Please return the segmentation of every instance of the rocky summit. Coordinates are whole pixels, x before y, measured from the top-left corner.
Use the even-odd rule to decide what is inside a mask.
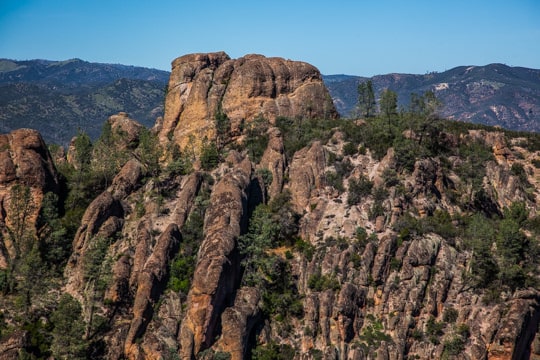
[[[328,117],[333,118],[337,117],[337,113],[319,72],[316,68],[307,63],[276,58],[267,58],[261,55],[250,55],[237,59],[232,59],[224,52],[204,54],[192,54],[183,56],[173,61],[171,76],[169,81],[163,125],[159,135],[162,142],[173,136],[182,149],[186,147],[191,135],[199,145],[204,136],[212,140],[215,136],[214,118],[217,113],[224,113],[230,120],[230,134],[241,134],[241,129],[258,117],[274,122],[277,117],[293,117],[298,116],[310,118]]]
[[[39,358],[82,359],[540,359],[540,259],[540,137],[533,133],[517,133],[446,120],[426,111],[390,113],[365,119],[339,119],[316,68],[301,62],[251,55],[233,61],[224,53],[186,55],[174,60],[165,107],[165,117],[149,130],[124,113],[110,116],[96,141],[81,133],[71,141],[67,155],[61,149],[47,148],[37,132],[21,129],[0,138],[0,359]]]

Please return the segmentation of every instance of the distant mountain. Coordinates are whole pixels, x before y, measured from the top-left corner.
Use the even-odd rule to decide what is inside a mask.
[[[0,59],[0,132],[6,132],[23,127],[33,128],[41,132],[47,142],[66,145],[80,128],[96,139],[99,135],[104,121],[111,115],[123,111],[146,126],[153,126],[157,117],[162,115],[166,86],[170,73],[166,71],[115,64],[92,63],[77,59],[62,61],[37,60],[23,61]],[[444,105],[442,116],[464,121],[501,126],[509,129],[540,132],[540,70],[506,66],[501,64],[493,64],[485,66],[462,66],[440,73],[431,73],[423,75],[401,74],[378,75],[372,78],[377,97],[385,87],[397,92],[400,106],[408,106],[410,94],[433,90]],[[329,75],[323,77],[338,110],[342,116],[349,116],[357,105],[357,84],[370,78],[344,75]]]
[[[80,127],[93,138],[99,136],[103,123],[110,115],[123,111],[146,126],[153,126],[157,117],[162,115],[165,89],[170,74],[165,71],[124,65],[92,63],[76,59],[64,61],[53,61],[41,60],[19,61],[0,59],[0,132],[8,132],[19,127],[27,127],[39,130],[47,142],[67,144]]]
[[[501,64],[491,64],[484,66],[462,66],[440,73],[431,73],[423,75],[401,74],[378,75],[371,78],[377,97],[383,89],[387,88],[397,92],[400,106],[408,106],[411,93],[421,93],[432,89],[444,105],[441,115],[448,118],[464,121],[489,125],[498,125],[505,128],[515,130],[540,132],[540,70],[517,67],[511,67]],[[348,116],[352,114],[357,102],[357,87],[359,83],[370,79],[364,77],[341,75],[330,75],[323,78],[341,115]]]

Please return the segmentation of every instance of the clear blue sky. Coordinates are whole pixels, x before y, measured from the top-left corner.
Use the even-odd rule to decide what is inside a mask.
[[[170,63],[175,57],[194,52],[226,51],[233,58],[253,53],[305,61],[317,66],[323,74],[347,74],[368,76],[393,72],[422,74],[429,71],[442,71],[461,65],[481,65],[498,62],[513,66],[540,68],[540,0],[310,0],[237,1],[214,0],[0,0],[0,57],[22,60],[39,58],[53,60],[76,58],[94,62],[118,63],[170,70]]]

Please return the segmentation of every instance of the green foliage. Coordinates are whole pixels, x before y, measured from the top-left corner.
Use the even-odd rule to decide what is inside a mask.
[[[347,203],[352,206],[358,204],[364,198],[370,195],[372,191],[373,186],[373,182],[369,181],[365,176],[361,176],[358,180],[353,178],[349,179],[349,188],[347,196]]]
[[[445,358],[448,356],[456,356],[462,353],[465,347],[465,343],[464,339],[460,336],[454,336],[449,339],[445,340],[443,344],[444,348],[442,357]]]
[[[71,253],[71,246],[72,240],[68,235],[68,231],[63,224],[59,215],[59,200],[57,195],[51,192],[47,192],[43,197],[41,210],[38,217],[37,226],[39,230],[38,233],[40,241],[40,252],[43,260],[51,270],[60,275]]]
[[[397,109],[397,93],[389,89],[385,89],[381,94],[380,103],[380,112],[382,117],[386,119],[388,125],[388,129],[389,133],[393,132],[396,126],[395,122],[397,119],[398,114]]]
[[[459,311],[452,307],[449,307],[445,309],[443,313],[443,321],[446,323],[455,323],[459,315]]]
[[[312,260],[315,250],[314,246],[310,244],[311,243],[305,241],[301,238],[297,238],[294,244],[294,248],[299,252],[305,255],[307,260],[310,261]]]
[[[22,329],[26,331],[28,340],[23,351],[27,355],[29,359],[47,359],[51,354],[50,348],[51,346],[52,338],[51,334],[52,324],[46,322],[42,319],[38,319],[33,321],[28,322],[23,325]]]
[[[372,205],[368,212],[368,218],[372,221],[374,221],[377,217],[386,215],[385,214],[385,209],[382,203],[382,201],[375,201]]]
[[[310,276],[308,280],[308,286],[311,290],[319,292],[321,291],[330,290],[336,291],[340,289],[340,284],[337,278],[333,275],[323,275],[319,272]]]
[[[170,265],[169,274],[169,279],[167,287],[173,291],[180,292],[183,296],[187,296],[195,269],[197,253],[203,238],[204,215],[209,204],[210,192],[207,184],[202,184],[204,185],[195,200],[195,205],[181,231],[182,235],[182,241],[178,252],[175,256]]]
[[[343,154],[346,156],[351,156],[357,153],[358,148],[355,144],[351,142],[348,142],[343,145]]]
[[[479,141],[472,141],[470,142],[460,144],[458,151],[459,156],[464,160],[462,163],[455,168],[455,172],[463,179],[472,184],[473,189],[477,190],[481,187],[483,179],[485,175],[485,166],[486,162],[495,160],[491,148],[484,143]]]
[[[250,219],[248,232],[240,237],[238,242],[240,253],[243,257],[242,263],[244,271],[242,281],[243,285],[250,286],[255,286],[262,289],[263,311],[267,316],[277,316],[281,318],[291,315],[300,316],[303,310],[299,295],[296,288],[292,282],[289,263],[278,256],[268,251],[281,244],[292,244],[296,239],[298,217],[291,208],[290,201],[290,194],[286,192],[275,197],[268,205],[260,204],[254,211]]]
[[[170,155],[171,159],[167,166],[165,170],[172,176],[179,175],[186,175],[192,172],[192,160],[189,153],[186,151],[182,152],[177,144],[172,144],[172,150],[170,150]]]
[[[68,294],[64,294],[60,299],[57,308],[51,315],[50,319],[53,327],[52,332],[52,341],[51,350],[54,357],[58,359],[86,359],[86,355],[88,347],[88,343],[84,337],[84,323],[81,318],[82,310],[80,304]]]
[[[15,261],[17,261],[21,255],[29,251],[34,241],[31,226],[31,217],[36,209],[36,206],[34,202],[28,186],[17,184],[10,188],[10,200],[8,210],[9,210],[10,226],[6,226],[8,232],[13,244],[13,250],[15,250]]]
[[[217,146],[214,142],[205,141],[202,147],[200,156],[201,166],[203,170],[209,171],[217,167],[219,163],[220,158],[219,153]]]
[[[417,142],[413,140],[405,138],[397,138],[394,142],[394,150],[396,162],[399,170],[406,170],[412,172],[414,169],[415,164],[417,160],[425,157],[430,153]]]
[[[376,103],[375,98],[372,81],[368,80],[367,82],[363,82],[358,85],[358,110],[361,116],[368,118],[375,114],[376,107]]]
[[[459,324],[453,327],[453,334],[443,342],[444,348],[442,358],[446,359],[450,357],[454,357],[462,353],[465,348],[465,344],[467,340],[470,335],[470,330],[468,325],[464,324]]]
[[[382,178],[386,187],[391,187],[395,186],[399,184],[399,181],[397,173],[395,169],[389,168],[385,168],[387,169],[384,169],[382,174]]]
[[[143,128],[140,133],[139,138],[139,143],[137,149],[135,150],[135,154],[143,165],[145,168],[147,176],[155,177],[159,174],[160,168],[159,161],[162,155],[162,149],[157,136],[158,135],[145,128]]]
[[[230,141],[231,125],[230,120],[226,114],[221,111],[221,108],[216,114],[214,118],[214,123],[216,131],[216,140],[218,149],[221,149],[226,143]]]
[[[285,152],[288,159],[292,159],[295,152],[307,146],[312,142],[319,139],[323,143],[329,140],[333,132],[332,129],[336,127],[339,123],[338,121],[331,119],[303,119],[301,118],[293,119],[278,117],[275,124],[281,131],[283,137]]]
[[[511,167],[511,174],[519,178],[520,182],[524,185],[528,187],[532,185],[529,183],[527,174],[522,164],[515,162],[514,162]]]
[[[420,220],[421,233],[435,233],[446,239],[450,239],[456,236],[458,233],[456,228],[452,222],[452,218],[448,212],[443,210],[437,209],[432,216],[428,216]]]
[[[73,143],[75,151],[73,158],[75,167],[83,171],[87,170],[90,165],[92,154],[92,142],[89,136],[84,132],[79,129],[78,133],[75,138]]]
[[[473,255],[470,280],[475,287],[486,287],[497,278],[499,270],[498,266],[491,252],[491,247],[495,234],[493,221],[477,213],[469,218],[465,230],[465,245],[473,250]]]
[[[440,342],[440,337],[444,334],[443,330],[445,325],[443,322],[437,322],[433,316],[431,316],[428,320],[426,324],[426,335],[428,335],[429,340],[434,344],[439,344]]]
[[[270,343],[263,345],[262,344],[253,349],[252,354],[252,360],[289,360],[294,358],[297,352],[290,345],[286,344],[278,344],[274,342],[270,342]]]
[[[336,173],[338,172],[331,171],[327,171],[326,170],[325,175],[326,184],[332,187],[340,192],[343,192],[344,190],[343,182],[343,178]]]
[[[371,353],[378,349],[383,342],[391,343],[392,339],[390,335],[386,334],[384,330],[385,330],[381,320],[376,318],[371,314],[366,315],[366,324],[362,330],[361,334],[359,336],[359,341],[357,344],[367,352]]]
[[[95,182],[101,184],[105,189],[111,182],[114,177],[125,163],[128,161],[129,157],[128,149],[117,145],[117,143],[124,143],[125,134],[118,130],[114,131],[112,130],[110,121],[106,121],[104,124],[101,135],[95,143],[93,147],[92,154],[91,169],[92,177],[95,177]]]
[[[244,145],[249,155],[251,160],[256,163],[259,163],[268,145],[269,138],[267,133],[269,121],[262,117],[258,117],[248,124],[245,130],[245,136]]]
[[[95,236],[90,242],[83,260],[83,278],[87,285],[88,289],[86,293],[88,303],[91,308],[91,314],[93,315],[95,307],[103,301],[105,291],[111,280],[112,273],[111,269],[112,265],[112,259],[106,256],[111,243],[111,239],[99,236]],[[96,330],[96,323],[97,317],[91,316],[87,326],[87,333],[92,330]]]

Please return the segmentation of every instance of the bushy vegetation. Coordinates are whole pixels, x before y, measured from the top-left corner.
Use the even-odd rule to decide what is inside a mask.
[[[251,217],[248,232],[239,238],[239,248],[242,255],[243,277],[242,283],[247,286],[254,286],[262,290],[263,312],[268,316],[283,320],[288,316],[300,316],[303,311],[301,299],[291,277],[290,265],[287,261],[269,250],[281,245],[293,246],[296,240],[298,215],[292,209],[290,203],[290,195],[287,191],[275,197],[269,204],[260,204],[254,211]]]
[[[178,252],[175,256],[170,265],[169,279],[167,287],[173,291],[178,292],[185,298],[189,290],[195,269],[197,252],[203,239],[203,234],[204,216],[209,205],[210,193],[210,184],[206,181],[201,187],[198,195],[195,199],[194,206],[186,222],[181,230],[182,236],[182,241]]]

